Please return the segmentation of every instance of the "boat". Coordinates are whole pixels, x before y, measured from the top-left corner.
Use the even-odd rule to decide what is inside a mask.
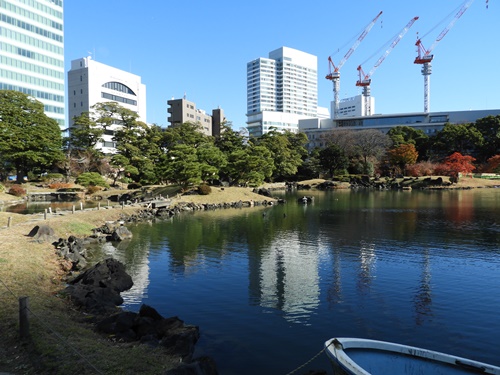
[[[455,356],[420,348],[381,341],[356,338],[333,338],[325,342],[325,351],[331,362],[335,375],[387,375],[391,374],[404,375],[420,375],[424,374],[439,375],[493,374],[500,375],[500,367],[495,366]]]

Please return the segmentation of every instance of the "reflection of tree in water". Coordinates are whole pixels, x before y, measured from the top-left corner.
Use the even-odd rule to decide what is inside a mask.
[[[366,293],[369,289],[373,278],[372,275],[372,271],[376,260],[375,251],[375,243],[369,243],[365,241],[361,241],[360,244],[361,244],[359,257],[360,263],[360,268],[358,276],[358,290],[362,293]]]
[[[421,325],[424,321],[425,317],[432,316],[432,312],[431,308],[432,304],[431,283],[430,261],[429,250],[425,248],[424,253],[422,276],[420,283],[416,291],[415,295],[414,300],[416,315],[416,324]]]

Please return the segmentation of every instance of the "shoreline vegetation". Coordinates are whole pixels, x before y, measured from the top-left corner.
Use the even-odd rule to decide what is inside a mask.
[[[153,348],[136,343],[121,343],[115,342],[94,331],[89,323],[89,316],[77,310],[72,303],[59,294],[64,286],[65,273],[51,243],[36,243],[28,234],[37,225],[47,225],[54,229],[56,237],[61,238],[89,236],[94,229],[110,221],[120,220],[124,216],[130,216],[145,208],[144,203],[121,206],[115,201],[111,208],[87,209],[80,211],[49,214],[44,221],[44,214],[32,214],[26,215],[0,211],[0,328],[2,335],[0,350],[0,372],[9,372],[15,374],[65,374],[69,373],[92,374],[162,374],[178,365],[178,359],[169,357],[163,349]],[[274,199],[253,192],[253,188],[233,187],[213,187],[210,195],[170,195],[171,207],[183,202],[198,204],[221,204],[242,201],[269,201]],[[30,339],[20,341],[19,336],[19,304],[18,299],[23,296],[29,296],[30,322]],[[462,176],[458,182],[445,188],[462,189],[500,187],[500,181],[488,180]],[[0,192],[0,205],[15,204],[19,198]],[[268,190],[285,189],[285,182],[261,186]],[[313,188],[326,180],[308,180],[299,183]],[[117,193],[117,191],[101,192],[102,199]],[[349,184],[343,183],[336,188],[349,188]],[[169,195],[164,191],[156,190],[155,194]],[[12,225],[6,227],[10,216]],[[118,190],[121,195],[127,190]],[[198,322],[185,322],[192,325]]]

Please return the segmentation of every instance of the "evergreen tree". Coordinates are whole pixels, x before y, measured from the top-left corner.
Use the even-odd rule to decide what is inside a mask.
[[[63,159],[61,130],[56,121],[44,114],[44,107],[42,103],[20,92],[7,90],[0,90],[0,153],[4,162],[10,165],[16,170],[18,182],[22,182],[24,177],[31,171],[49,168]]]

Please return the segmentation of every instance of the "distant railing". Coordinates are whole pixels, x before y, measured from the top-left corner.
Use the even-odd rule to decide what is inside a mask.
[[[500,174],[490,173],[476,173],[478,174],[473,174],[474,179],[475,178],[479,178],[493,180],[500,179]]]

